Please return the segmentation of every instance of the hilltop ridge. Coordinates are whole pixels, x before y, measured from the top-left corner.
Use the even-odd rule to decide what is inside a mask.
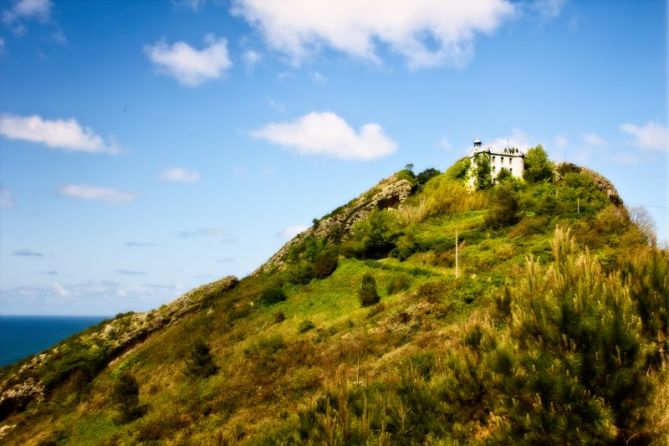
[[[653,236],[629,214],[613,184],[596,172],[568,163],[553,165],[538,146],[526,181],[501,176],[495,184],[484,178],[471,190],[467,180],[476,173],[466,158],[446,170],[400,171],[322,218],[288,242],[252,274],[242,279],[228,277],[196,289],[153,312],[123,314],[74,336],[55,347],[0,372],[0,436],[5,444],[356,444],[659,444],[667,439],[669,395],[665,369],[669,320],[669,261],[666,251],[653,246]]]

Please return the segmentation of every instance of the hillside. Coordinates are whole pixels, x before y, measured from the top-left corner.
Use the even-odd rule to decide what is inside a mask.
[[[524,181],[506,177],[493,185],[484,178],[476,191],[466,188],[470,165],[463,159],[444,172],[428,170],[417,175],[404,169],[321,219],[285,245],[253,274],[240,280],[230,276],[197,289],[152,312],[122,314],[70,338],[54,348],[0,371],[0,442],[9,445],[89,445],[171,444],[175,445],[394,444],[599,444],[660,445],[669,442],[669,384],[666,367],[669,321],[669,254],[656,246],[645,220],[629,213],[612,184],[595,172],[570,164],[552,165],[541,148],[533,149]]]

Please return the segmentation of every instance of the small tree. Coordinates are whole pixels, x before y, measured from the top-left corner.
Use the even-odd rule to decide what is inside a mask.
[[[195,378],[205,378],[214,374],[218,371],[218,367],[214,364],[209,345],[199,338],[191,347],[188,353],[188,357],[186,360],[186,375]]]
[[[282,288],[278,286],[272,286],[265,289],[262,293],[260,299],[261,304],[266,305],[271,305],[276,303],[281,302],[286,300],[286,296]]]
[[[317,256],[314,260],[313,265],[313,274],[316,279],[323,279],[329,277],[336,269],[338,265],[338,255],[335,250],[331,249],[323,252]]]
[[[481,153],[476,156],[475,161],[474,175],[475,185],[477,190],[482,190],[487,189],[492,186],[492,180],[490,159],[490,155],[487,153]]]
[[[135,378],[129,372],[123,372],[118,378],[112,389],[112,401],[119,411],[119,422],[126,423],[142,416],[144,411],[139,404],[139,386]]]
[[[544,181],[552,181],[553,173],[553,164],[548,158],[546,151],[543,149],[542,145],[540,145],[528,150],[524,161],[525,167],[523,176],[526,181],[533,183]]]
[[[361,287],[359,290],[358,294],[360,302],[363,307],[374,305],[380,301],[380,298],[377,291],[376,282],[374,278],[371,274],[367,273],[362,277]]]
[[[498,229],[510,225],[515,224],[518,220],[519,201],[518,194],[509,183],[504,183],[495,187],[492,191],[492,201],[493,203],[489,212],[485,219],[486,225],[494,229]]]
[[[419,184],[422,185],[426,183],[432,178],[442,173],[438,170],[434,168],[427,168],[419,173],[416,178]]]

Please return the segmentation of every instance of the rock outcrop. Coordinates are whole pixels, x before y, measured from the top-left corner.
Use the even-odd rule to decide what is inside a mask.
[[[311,227],[296,236],[288,242],[265,263],[256,270],[254,274],[270,271],[284,266],[286,257],[291,247],[303,242],[306,238],[311,236],[328,240],[333,240],[337,238],[344,240],[348,237],[354,224],[365,217],[374,210],[381,209],[396,208],[411,195],[414,186],[408,179],[400,178],[397,174],[383,180],[372,189],[320,219]]]

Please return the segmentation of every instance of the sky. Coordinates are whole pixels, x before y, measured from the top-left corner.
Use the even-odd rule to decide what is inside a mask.
[[[465,154],[476,136],[488,144],[524,148],[542,144],[554,161],[570,161],[597,170],[614,182],[627,206],[643,206],[655,220],[660,240],[669,241],[667,1],[633,1],[391,0],[311,0],[65,1],[39,0],[1,0],[0,5],[0,314],[77,314],[104,315],[152,309],[201,284],[232,274],[242,277],[254,271],[287,240],[325,214],[412,162],[417,172],[430,166],[444,170]]]

